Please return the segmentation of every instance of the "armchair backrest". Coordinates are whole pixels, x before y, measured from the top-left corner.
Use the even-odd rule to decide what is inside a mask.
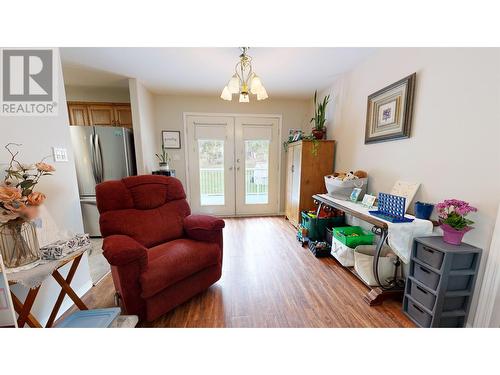
[[[183,219],[190,214],[190,208],[187,202],[184,190],[180,181],[173,177],[150,175],[128,177],[121,180],[106,181],[96,186],[96,193],[97,207],[100,213],[100,229],[103,237],[116,234],[126,235],[131,237],[148,248],[183,236]]]

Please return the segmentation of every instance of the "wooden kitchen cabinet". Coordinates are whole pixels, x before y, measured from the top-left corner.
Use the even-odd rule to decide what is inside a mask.
[[[109,126],[114,126],[132,128],[132,118],[131,107],[129,103],[114,103],[92,102],[67,102],[70,122],[70,125]]]
[[[314,210],[315,206],[311,195],[327,192],[324,181],[324,176],[332,174],[334,170],[334,157],[335,141],[331,140],[324,140],[316,142],[308,141],[299,141],[288,144],[286,169],[287,173],[286,184],[286,190],[285,213],[287,219],[296,227],[300,222],[300,213],[304,210]]]
[[[86,105],[76,104],[69,104],[68,102],[68,111],[70,123],[72,125],[90,125],[88,113],[88,109]]]
[[[115,105],[114,108],[114,118],[117,124],[120,124],[117,126],[132,128],[132,119],[131,106],[129,105]]]
[[[89,113],[90,125],[116,125],[115,122],[114,108],[113,105],[105,105],[100,104],[96,105],[89,105],[88,108]]]

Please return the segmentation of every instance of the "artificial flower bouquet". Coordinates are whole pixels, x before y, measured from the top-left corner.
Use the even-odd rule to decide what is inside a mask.
[[[469,213],[477,211],[477,208],[473,207],[467,202],[455,199],[450,199],[437,204],[436,207],[443,232],[443,240],[448,243],[456,245],[460,244],[465,233],[472,229],[471,226],[474,222],[466,217]]]
[[[31,221],[39,215],[39,206],[45,201],[46,197],[43,193],[34,190],[43,176],[51,175],[55,170],[53,166],[42,161],[34,164],[23,164],[17,160],[18,151],[14,152],[13,148],[20,145],[11,143],[5,146],[11,157],[10,163],[5,171],[6,175],[4,181],[0,183],[0,250],[7,267],[18,267],[30,263],[39,258],[39,247],[35,229]]]

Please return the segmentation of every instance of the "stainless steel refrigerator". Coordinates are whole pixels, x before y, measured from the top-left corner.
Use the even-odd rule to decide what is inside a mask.
[[[101,236],[99,228],[99,216],[96,205],[95,190],[96,184],[109,180],[115,180],[136,174],[136,167],[133,137],[131,130],[125,128],[108,126],[70,126],[71,139],[74,152],[79,192],[85,232],[94,237]]]

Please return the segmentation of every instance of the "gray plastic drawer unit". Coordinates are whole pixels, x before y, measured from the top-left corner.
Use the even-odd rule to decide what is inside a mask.
[[[422,327],[430,327],[431,322],[432,320],[432,316],[426,312],[421,308],[418,304],[411,300],[408,300],[407,305],[407,311],[408,315],[413,318],[414,321]]]
[[[469,269],[473,266],[474,260],[477,255],[478,254],[459,254],[455,256],[454,257],[451,269],[454,270],[462,270]]]
[[[455,291],[466,290],[472,277],[471,275],[464,275],[460,276],[450,276],[449,278],[447,291]]]
[[[463,327],[465,324],[465,320],[464,316],[455,316],[453,317],[442,317],[440,327],[443,328],[450,328]]]
[[[451,245],[444,242],[440,236],[416,238],[413,245],[412,254],[410,262],[410,270],[406,285],[403,303],[403,310],[415,324],[421,327],[462,327],[466,324],[478,271],[482,250],[469,244]]]
[[[417,284],[414,280],[409,280],[410,286],[410,294],[412,298],[431,311],[434,307],[436,296],[432,293],[422,286]]]
[[[448,312],[458,310],[465,310],[468,298],[468,297],[464,296],[460,296],[458,297],[445,297],[445,299],[443,305],[443,312]]]
[[[416,258],[420,260],[424,263],[436,269],[440,269],[444,257],[444,253],[426,246],[422,244],[417,244],[416,254]]]
[[[432,271],[428,268],[419,264],[415,263],[414,266],[414,277],[419,281],[430,288],[436,290],[440,279],[440,275]]]

